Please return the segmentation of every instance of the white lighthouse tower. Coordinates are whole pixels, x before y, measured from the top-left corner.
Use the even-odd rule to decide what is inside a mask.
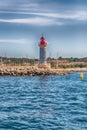
[[[43,66],[44,65],[46,65],[46,51],[47,41],[46,43],[45,39],[43,35],[42,36],[40,39],[39,46],[40,50],[39,55],[39,64]]]

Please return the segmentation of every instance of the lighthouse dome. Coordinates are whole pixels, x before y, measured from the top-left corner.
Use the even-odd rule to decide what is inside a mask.
[[[39,47],[40,46],[46,47],[45,46],[47,45],[47,41],[46,43],[44,36],[42,35],[40,39]]]

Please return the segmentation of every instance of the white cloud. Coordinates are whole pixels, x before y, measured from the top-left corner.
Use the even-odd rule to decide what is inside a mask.
[[[26,39],[0,39],[0,43],[14,43],[21,44],[30,43],[30,40]]]
[[[71,19],[82,20],[86,20],[87,18],[87,11],[75,11],[77,12],[63,13],[31,13],[29,14],[43,16],[53,18],[66,19]]]
[[[60,26],[64,24],[61,22],[57,22],[56,20],[47,18],[43,18],[35,17],[37,18],[32,18],[18,19],[0,19],[0,22],[10,23],[14,23],[25,24],[29,24],[36,25],[43,26],[46,25],[44,26],[53,25],[59,25]]]
[[[44,13],[40,12],[42,13],[36,12],[22,12],[24,11],[21,12],[17,11],[19,12],[11,11],[0,11],[0,13],[5,13],[9,14],[7,13],[18,14],[24,14],[22,15],[26,14],[29,15],[38,16],[45,17],[44,20],[47,21],[48,20],[49,21],[48,17],[49,18],[53,19],[51,18],[55,19],[53,18],[61,19],[65,19],[78,20],[87,20],[87,11],[82,11],[78,10],[80,11],[68,11],[68,13],[64,12],[63,14],[63,12],[59,13]],[[37,18],[34,19],[37,20]],[[27,20],[29,23],[28,19]],[[41,19],[40,17],[39,19]]]

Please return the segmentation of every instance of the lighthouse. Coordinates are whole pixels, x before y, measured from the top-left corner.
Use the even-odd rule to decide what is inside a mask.
[[[42,35],[40,39],[39,46],[39,52],[40,50],[39,55],[39,64],[41,65],[45,65],[46,63],[46,50],[47,42],[45,40],[44,36]]]

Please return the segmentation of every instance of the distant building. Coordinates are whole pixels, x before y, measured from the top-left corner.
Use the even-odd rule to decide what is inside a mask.
[[[39,64],[43,64],[41,65],[46,64],[46,51],[47,41],[46,43],[45,39],[43,35],[42,36],[40,39],[39,45],[40,49],[39,56]]]

